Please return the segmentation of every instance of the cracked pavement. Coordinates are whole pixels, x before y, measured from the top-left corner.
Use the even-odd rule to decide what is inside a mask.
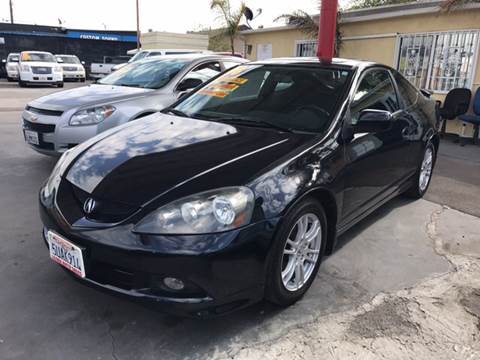
[[[480,219],[474,216],[479,212],[478,165],[464,165],[471,172],[456,179],[454,188],[448,180],[457,159],[441,159],[438,169],[445,169],[433,183],[426,198],[442,204],[446,203],[463,212],[426,200],[410,201],[399,198],[384,206],[340,238],[336,252],[325,260],[312,287],[302,301],[287,309],[280,309],[267,303],[261,303],[232,315],[206,320],[175,318],[99,292],[76,283],[50,260],[40,237],[41,226],[37,211],[37,190],[53,166],[54,161],[33,152],[24,145],[20,129],[20,111],[12,110],[8,100],[17,96],[33,97],[47,90],[7,88],[0,83],[0,182],[1,186],[0,237],[0,359],[165,359],[383,359],[480,359]],[[441,191],[447,191],[449,195],[442,197]]]

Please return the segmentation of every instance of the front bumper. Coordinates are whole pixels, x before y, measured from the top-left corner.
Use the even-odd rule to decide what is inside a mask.
[[[63,74],[63,79],[67,80],[80,79],[85,79],[85,75],[86,76],[84,71],[65,71],[64,69]]]
[[[18,71],[16,70],[8,70],[7,68],[7,77],[13,79],[18,79],[19,75],[18,76]]]
[[[31,72],[22,72],[24,71],[20,72],[20,80],[24,82],[31,83],[55,83],[62,82],[63,80],[63,76],[61,72],[53,72],[49,74],[34,74]]]
[[[278,219],[250,225],[243,229],[227,232],[222,234],[181,237],[151,236],[145,237],[131,233],[132,225],[120,225],[99,230],[95,229],[74,229],[69,226],[55,207],[48,208],[40,201],[41,218],[44,225],[44,240],[47,229],[54,231],[83,248],[86,271],[86,278],[83,279],[69,272],[74,277],[84,284],[101,290],[141,302],[160,305],[164,311],[179,315],[201,317],[223,314],[259,301],[263,298],[266,266],[270,246]],[[183,280],[188,286],[188,292],[176,292],[161,286],[164,277],[173,277]],[[178,247],[179,242],[186,245],[182,248]]]

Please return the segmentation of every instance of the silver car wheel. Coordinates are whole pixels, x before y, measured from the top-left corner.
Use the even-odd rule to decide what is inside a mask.
[[[433,151],[431,147],[428,147],[425,152],[423,161],[422,162],[420,171],[419,182],[419,190],[423,193],[426,189],[428,185],[432,173],[433,165]]]
[[[281,274],[283,284],[286,290],[293,292],[302,288],[307,282],[311,276],[319,259],[320,251],[322,243],[322,228],[320,220],[316,214],[308,213],[301,216],[294,225],[290,231],[283,251],[282,268]]]

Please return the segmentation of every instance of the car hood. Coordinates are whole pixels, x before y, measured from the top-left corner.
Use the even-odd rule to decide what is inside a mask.
[[[70,183],[97,198],[141,206],[170,192],[182,188],[183,197],[187,191],[185,187],[192,186],[192,191],[196,192],[219,187],[245,184],[247,180],[298,147],[313,136],[280,132],[275,130],[254,127],[234,126],[228,124],[173,116],[158,113],[128,124],[118,131],[93,144],[72,162],[65,177]]]
[[[65,111],[74,107],[84,106],[88,105],[105,104],[114,101],[118,101],[144,95],[146,93],[153,91],[152,89],[118,86],[93,84],[91,85],[53,93],[49,95],[39,98],[29,103],[30,106],[35,107],[48,109]]]

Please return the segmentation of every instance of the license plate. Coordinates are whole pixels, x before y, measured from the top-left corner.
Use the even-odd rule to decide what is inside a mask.
[[[79,276],[83,278],[85,277],[85,270],[82,251],[80,247],[79,247],[57,234],[51,231],[48,231],[47,236],[50,252],[50,258],[57,263]]]
[[[24,130],[25,138],[27,143],[33,144],[35,145],[39,145],[39,137],[37,132],[29,130]]]
[[[47,79],[47,77],[45,76],[41,76],[40,75],[39,80],[46,81]]]

